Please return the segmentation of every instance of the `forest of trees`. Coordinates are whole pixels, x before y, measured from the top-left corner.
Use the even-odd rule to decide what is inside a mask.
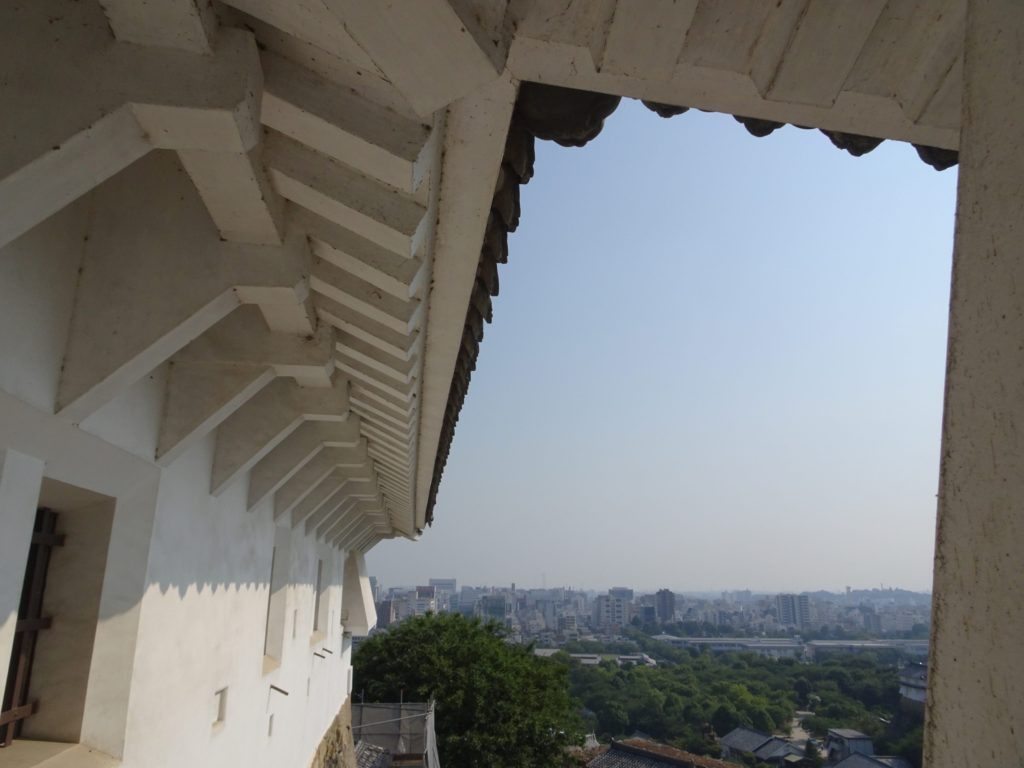
[[[854,728],[872,736],[878,754],[899,755],[920,767],[922,730],[920,720],[900,713],[896,660],[871,654],[837,655],[810,663],[791,659],[773,660],[746,653],[717,654],[677,649],[633,629],[628,640],[614,644],[572,643],[550,658],[535,657],[532,647],[509,643],[502,627],[450,614],[412,618],[366,641],[354,657],[356,697],[367,701],[436,700],[436,731],[443,764],[480,768],[556,768],[564,763],[564,747],[579,742],[584,730],[593,730],[603,742],[639,733],[698,754],[718,755],[717,739],[739,725],[786,735],[796,710],[814,712],[803,719],[804,728],[820,738],[832,727]],[[642,651],[659,660],[657,666],[618,664],[613,658],[594,666],[581,665],[567,654],[574,652],[624,654]]]
[[[773,660],[746,653],[715,654],[677,649],[634,631],[631,642],[609,646],[569,644],[566,652],[634,653],[639,649],[661,660],[657,667],[620,665],[610,660],[594,667],[572,662],[566,654],[555,655],[568,669],[572,695],[582,703],[592,728],[603,738],[627,736],[637,731],[695,753],[715,754],[717,749],[712,732],[720,737],[741,724],[763,731],[786,733],[796,709],[815,712],[804,719],[804,728],[822,738],[830,727],[855,728],[873,737],[877,753],[901,755],[916,766],[920,765],[921,723],[900,712],[897,670],[891,659],[883,660],[872,654],[836,655],[820,662],[802,663],[791,659]]]

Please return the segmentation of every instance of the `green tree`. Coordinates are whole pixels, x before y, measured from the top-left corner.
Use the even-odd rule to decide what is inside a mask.
[[[740,725],[745,725],[739,713],[731,702],[726,701],[718,705],[711,716],[711,723],[715,730],[716,734],[720,737],[725,735]]]
[[[818,767],[824,765],[824,760],[821,756],[818,749],[812,741],[809,738],[805,745],[805,757],[812,766]]]
[[[802,706],[806,706],[808,702],[808,697],[811,691],[811,685],[805,677],[800,676],[795,679],[793,683],[793,688],[797,695],[799,704]]]
[[[442,765],[456,765],[468,768],[527,768],[561,765],[564,746],[578,741],[580,722],[568,692],[567,666],[557,661],[535,657],[531,648],[507,643],[500,625],[466,619],[457,613],[412,618],[362,644],[354,656],[354,688],[370,702],[436,700],[435,728]]]

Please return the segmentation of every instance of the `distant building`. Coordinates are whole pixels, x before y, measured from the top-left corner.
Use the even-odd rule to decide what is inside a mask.
[[[393,609],[393,623],[399,623],[407,619],[416,615],[416,601],[414,592],[409,592],[392,596],[390,601]]]
[[[926,663],[918,663],[914,662],[907,665],[900,670],[899,677],[899,691],[901,699],[901,709],[916,715],[923,716],[927,694],[928,671]]]
[[[607,592],[610,596],[623,599],[628,602],[632,602],[634,598],[634,591],[632,588],[624,587],[613,587]]]
[[[808,656],[816,658],[832,653],[843,653],[876,652],[880,650],[896,650],[906,655],[925,659],[928,652],[928,639],[915,640],[895,639],[885,640],[817,640],[809,641],[805,644]]]
[[[414,595],[414,614],[418,616],[426,615],[428,613],[437,613],[438,609],[436,593],[436,588],[432,586],[417,586]]]
[[[736,768],[731,764],[717,759],[697,755],[643,739],[634,738],[623,741],[613,741],[611,745],[604,748],[586,764],[587,768]]]
[[[902,758],[893,756],[884,756],[868,755],[855,753],[835,764],[832,768],[912,768],[911,764]]]
[[[884,613],[880,617],[881,627],[884,632],[910,632],[918,623],[924,623],[920,615],[916,612],[907,610],[909,611],[893,611]]]
[[[730,592],[722,592],[722,599],[727,602],[732,602],[742,604],[753,602],[754,596],[750,589],[745,590],[738,590]]]
[[[759,764],[781,766],[799,766],[803,763],[804,751],[786,739],[768,735],[756,730],[744,727],[738,727],[721,738],[719,744],[724,759],[737,762],[752,759]]]
[[[395,610],[392,600],[389,599],[376,602],[377,619],[378,617],[377,625],[380,629],[388,627],[395,622]]]
[[[455,578],[429,578],[429,585],[435,588],[437,607],[438,612],[448,612],[454,609],[458,602],[457,597],[457,583]]]
[[[458,602],[458,590],[456,578],[429,578],[429,585],[435,588],[440,610],[453,610]]]
[[[753,755],[759,748],[767,743],[773,738],[769,735],[753,729],[742,726],[734,729],[720,738],[719,743],[721,750],[722,757],[727,760],[736,759],[741,759],[746,755]]]
[[[609,594],[598,596],[595,601],[594,612],[594,624],[595,628],[606,631],[612,629],[620,628],[628,623],[630,619],[630,599]]]
[[[881,618],[874,610],[862,610],[862,614],[864,629],[868,632],[876,635],[881,634],[883,630]]]
[[[563,615],[558,617],[558,633],[565,635],[573,635],[578,634],[577,617],[573,614]]]
[[[689,648],[706,649],[712,652],[742,652],[753,653],[770,658],[802,658],[805,645],[798,640],[784,637],[780,638],[680,637],[663,634],[654,636],[653,639],[667,643],[678,648]]]
[[[479,588],[463,586],[460,590],[457,605],[458,612],[467,617],[471,617],[479,615],[478,606],[478,602],[484,591]]]
[[[478,602],[478,606],[481,616],[485,619],[492,619],[504,623],[511,613],[511,607],[505,594],[483,595]]]
[[[769,765],[782,766],[789,766],[796,762],[801,762],[804,755],[804,750],[798,747],[786,739],[773,736],[755,750],[754,755],[759,762]]]
[[[674,592],[668,589],[659,589],[655,596],[655,603],[656,615],[658,622],[663,623],[674,622],[676,598]]]
[[[779,623],[783,626],[791,626],[805,628],[811,626],[810,609],[810,600],[807,595],[785,594],[778,594],[776,598],[776,607]]]
[[[653,667],[657,666],[656,660],[644,653],[638,654],[630,654],[618,655],[615,659],[620,666],[627,664],[647,666]]]
[[[854,754],[872,756],[874,752],[872,739],[867,735],[852,729],[839,728],[839,729],[828,729],[826,746],[827,758],[830,762],[838,762]]]

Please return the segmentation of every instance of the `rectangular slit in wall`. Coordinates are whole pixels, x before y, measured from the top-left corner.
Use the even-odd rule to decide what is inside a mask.
[[[321,600],[323,565],[323,560],[318,559],[317,564],[316,581],[314,595],[314,624],[313,628],[314,632],[321,630],[321,620],[320,616]]]
[[[273,603],[274,583],[273,578],[277,561],[277,547],[272,548],[270,575],[268,585],[268,589],[265,629],[264,655],[270,655],[272,611]]]
[[[225,687],[215,692],[214,696],[215,700],[215,718],[212,725],[216,726],[223,724],[226,718],[227,693],[228,689]]]

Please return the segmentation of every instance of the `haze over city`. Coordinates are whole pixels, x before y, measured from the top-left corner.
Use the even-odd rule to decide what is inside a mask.
[[[418,543],[395,541],[368,554],[369,568],[386,585],[424,583],[429,576],[452,576],[471,584],[569,585],[603,590],[614,584],[693,591],[722,589],[799,590],[889,586],[930,590],[956,173],[928,169],[908,145],[889,141],[861,159],[836,150],[821,133],[788,127],[764,139],[753,138],[729,116],[692,112],[665,122],[635,102],[623,102],[597,141],[580,150],[538,141],[535,177],[522,191],[522,224],[510,241],[510,257],[441,486],[433,529]]]

